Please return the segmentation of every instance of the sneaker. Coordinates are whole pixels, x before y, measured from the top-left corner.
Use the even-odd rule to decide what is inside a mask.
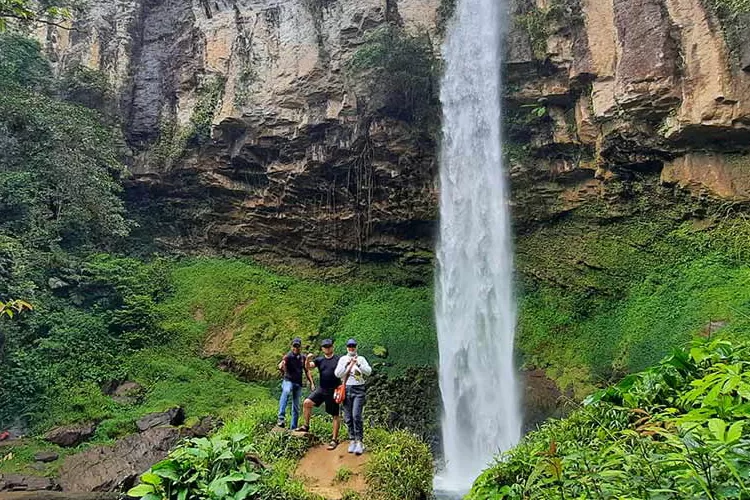
[[[283,421],[279,421],[277,424],[278,427],[283,428],[285,427],[285,422]]]
[[[348,449],[348,453],[354,453],[356,448],[357,441],[351,440]]]
[[[356,441],[354,452],[357,455],[362,455],[362,454],[364,451],[364,446],[362,442],[363,441]]]

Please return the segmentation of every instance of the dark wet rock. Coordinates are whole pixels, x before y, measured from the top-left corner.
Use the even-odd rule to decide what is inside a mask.
[[[94,434],[95,426],[89,423],[90,424],[85,424],[66,426],[54,428],[45,435],[45,440],[63,447],[73,447],[87,440]]]
[[[190,429],[191,434],[196,437],[205,437],[213,431],[218,428],[223,424],[221,420],[211,416],[206,416],[202,418],[201,417],[200,421],[193,425]]]
[[[53,489],[57,486],[50,478],[37,476],[14,474],[2,474],[0,477],[0,491],[4,492],[9,491],[26,491],[49,490]],[[0,497],[5,498],[4,494],[0,496]]]
[[[126,437],[111,445],[95,446],[81,453],[66,457],[60,469],[59,483],[64,491],[121,491],[132,487],[138,476],[155,463],[165,458],[181,437],[190,433],[174,427],[156,427]]]
[[[148,414],[138,420],[136,424],[137,429],[141,432],[155,427],[173,425],[181,425],[184,421],[185,417],[183,408],[178,407],[162,412]]]
[[[43,451],[35,454],[34,459],[38,462],[51,462],[59,458],[59,454],[53,451]]]
[[[536,369],[522,372],[522,380],[524,384],[523,401],[523,414],[524,418],[523,429],[525,432],[535,429],[537,425],[549,418],[562,416],[563,410],[561,403],[561,398],[562,394],[554,380],[550,379],[542,369]]]

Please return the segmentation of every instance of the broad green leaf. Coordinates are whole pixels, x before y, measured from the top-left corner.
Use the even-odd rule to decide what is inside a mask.
[[[152,485],[161,485],[162,481],[161,477],[153,473],[149,472],[144,472],[140,478],[141,482]]]
[[[720,419],[710,419],[708,422],[708,427],[711,432],[715,438],[719,441],[724,442],[725,440],[726,422]]]
[[[238,443],[248,438],[248,435],[243,433],[236,433],[231,436],[232,443]]]
[[[750,400],[750,383],[746,383],[744,382],[738,386],[737,389],[738,394],[744,399]]]
[[[732,424],[727,432],[726,437],[726,442],[730,443],[741,439],[744,422],[743,421],[739,421]]]
[[[246,483],[234,496],[234,500],[245,500],[248,496],[253,494],[257,492],[259,486],[252,484]]]
[[[153,493],[155,490],[154,486],[150,484],[141,483],[127,491],[127,495],[131,497],[142,497],[149,493]]]
[[[247,482],[255,482],[257,481],[262,477],[258,474],[253,472],[249,472],[245,474],[244,475],[243,480]]]
[[[186,500],[188,492],[188,489],[186,488],[181,488],[178,493],[177,498],[177,500]]]
[[[700,363],[710,356],[703,348],[698,347],[694,347],[690,349],[690,356],[696,363]]]
[[[229,488],[226,480],[224,477],[215,479],[209,484],[208,488],[211,493],[217,497],[222,498],[229,494]]]
[[[178,482],[180,478],[179,474],[179,470],[177,466],[173,460],[166,460],[156,464],[151,468],[151,472],[163,478],[169,479],[175,482]]]

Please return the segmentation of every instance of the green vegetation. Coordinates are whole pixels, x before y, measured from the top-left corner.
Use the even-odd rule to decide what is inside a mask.
[[[444,36],[448,24],[452,18],[455,12],[457,0],[440,0],[437,12],[437,33]]]
[[[582,23],[583,17],[580,0],[551,0],[544,8],[533,5],[525,12],[515,16],[514,21],[525,29],[529,36],[532,52],[536,60],[544,61],[547,57],[547,41],[550,35],[559,32],[565,32],[568,36],[571,30]]]
[[[343,483],[347,482],[351,479],[353,475],[353,471],[349,468],[345,466],[341,466],[336,472],[334,477],[334,481],[339,483]]]
[[[0,317],[5,316],[11,319],[15,316],[25,311],[33,310],[33,306],[22,300],[18,299],[12,299],[5,302],[0,301]]]
[[[11,28],[16,26],[25,28],[35,23],[49,24],[54,25],[58,21],[70,18],[71,14],[68,6],[70,2],[55,2],[47,0],[38,2],[34,2],[29,0],[0,0],[0,34]]]
[[[438,88],[439,62],[434,52],[430,38],[426,33],[415,36],[408,34],[399,26],[388,24],[369,33],[363,44],[354,54],[348,65],[348,71],[354,79],[363,83],[367,89],[367,95],[373,97],[375,111],[382,111],[385,115],[411,122],[418,123],[424,120],[434,123],[439,123],[439,103],[437,98]]]
[[[538,430],[527,435],[520,444],[495,465],[485,471],[475,483],[468,499],[483,499],[645,498],[658,499],[704,498],[709,499],[746,498],[750,491],[747,479],[750,475],[750,456],[747,451],[750,440],[750,346],[718,340],[695,343],[689,350],[678,350],[651,369],[626,377],[617,385],[592,395],[581,408],[565,419],[548,421]]]
[[[736,54],[746,41],[745,33],[747,26],[747,20],[750,13],[750,1],[746,0],[704,0],[705,5],[717,16],[721,24],[729,48]]]
[[[437,440],[440,433],[439,422],[439,414],[442,403],[438,383],[437,366],[423,366],[406,368],[403,374],[395,375],[391,374],[375,373],[368,382],[367,402],[364,417],[370,425],[391,429],[406,429],[437,449]]]
[[[141,496],[145,499],[171,499],[226,498],[228,494],[235,498],[248,498],[290,500],[303,500],[317,498],[305,491],[303,485],[293,477],[296,463],[310,446],[329,438],[332,428],[331,419],[315,418],[311,429],[312,439],[272,430],[276,420],[276,401],[267,400],[258,402],[232,415],[225,426],[211,438],[193,439],[186,441],[165,460],[155,465],[141,477],[142,484],[128,492],[134,496]],[[418,499],[431,492],[432,457],[427,447],[413,436],[403,432],[391,433],[378,428],[368,433],[368,443],[372,443],[372,457],[367,471],[372,498],[393,499]],[[353,471],[343,468],[337,472],[337,479],[343,483],[351,477]],[[408,462],[408,467],[402,467],[404,460]]]
[[[630,206],[624,203],[617,208],[629,214],[627,220],[608,221],[606,208],[592,206],[550,226],[519,238],[517,264],[524,278],[519,320],[518,345],[526,365],[543,368],[564,388],[571,387],[578,398],[583,397],[597,386],[653,364],[671,349],[706,331],[710,322],[737,336],[745,336],[750,319],[746,235],[750,227],[743,216],[726,216],[718,212],[699,222],[681,220],[683,214],[665,209]],[[644,199],[657,200],[659,193],[648,191],[633,200],[636,205]],[[681,208],[690,213],[690,204]]]
[[[432,493],[433,458],[427,445],[411,434],[405,431],[390,432],[382,429],[375,429],[367,432],[372,454],[366,468],[366,476],[370,498],[381,500],[416,500],[430,497]]]
[[[224,353],[230,355],[246,373],[259,378],[275,378],[277,362],[286,350],[292,337],[302,337],[304,348],[319,353],[318,341],[326,337],[333,338],[339,352],[344,352],[344,343],[350,337],[357,337],[361,352],[380,368],[397,374],[408,367],[435,364],[436,342],[432,316],[430,290],[422,288],[409,288],[354,281],[337,283],[330,283],[281,275],[243,260],[195,259],[178,266],[174,271],[175,293],[165,305],[172,319],[165,323],[166,330],[189,332],[198,337],[205,335],[219,340]],[[387,348],[388,357],[381,362],[372,352],[379,347]]]
[[[166,168],[172,167],[184,155],[188,148],[195,148],[205,145],[210,139],[212,121],[224,90],[225,78],[221,76],[207,76],[197,89],[197,99],[188,124],[184,126],[178,124],[175,117],[166,118],[162,121],[158,138],[149,151],[151,161],[157,165]]]
[[[66,448],[60,447],[39,439],[35,439],[25,438],[19,442],[17,441],[12,444],[5,444],[0,453],[0,473],[13,474],[24,474],[37,475],[41,473],[46,476],[55,476],[65,457],[79,451],[77,448]],[[34,455],[40,452],[51,452],[59,454],[56,460],[42,464],[43,468],[40,471],[40,462],[36,462]]]
[[[89,246],[106,241],[116,241],[128,233],[129,227],[119,195],[119,177],[125,172],[117,157],[115,135],[94,111],[53,98],[51,73],[37,43],[17,35],[1,34],[0,39],[0,151],[0,208],[4,214],[0,224],[0,232],[11,238],[15,237],[27,247],[42,250],[54,248],[70,249],[77,246]]]

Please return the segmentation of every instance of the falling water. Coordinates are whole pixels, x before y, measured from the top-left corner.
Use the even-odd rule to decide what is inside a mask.
[[[440,233],[436,290],[436,308],[440,361],[440,386],[444,404],[443,439],[446,466],[436,481],[437,490],[464,492],[498,452],[510,448],[520,438],[521,422],[513,356],[515,317],[511,232],[507,189],[502,157],[501,98],[502,39],[507,17],[506,0],[460,0],[443,49],[446,66],[441,92],[443,108],[443,145],[441,163]]]

